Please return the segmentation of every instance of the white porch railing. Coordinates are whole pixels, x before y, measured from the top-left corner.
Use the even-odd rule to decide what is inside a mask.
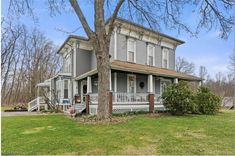
[[[113,104],[147,104],[149,103],[149,99],[148,98],[149,94],[147,93],[113,93]]]
[[[88,95],[90,95],[90,103],[93,104],[98,104],[98,93],[93,93]]]

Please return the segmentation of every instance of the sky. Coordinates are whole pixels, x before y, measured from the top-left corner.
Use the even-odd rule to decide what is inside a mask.
[[[229,71],[228,69],[229,63],[229,56],[233,53],[235,49],[234,45],[235,33],[231,33],[227,40],[220,39],[218,35],[218,30],[214,29],[208,32],[204,31],[200,32],[197,37],[192,37],[188,34],[183,32],[179,34],[174,30],[169,30],[165,29],[161,32],[167,34],[185,41],[185,44],[178,46],[176,50],[176,56],[182,57],[195,64],[196,68],[195,74],[198,74],[198,70],[201,65],[206,67],[211,77],[214,77],[216,73],[221,72],[226,75]],[[82,36],[86,36],[84,31],[82,28],[78,18],[72,10],[69,5],[65,6],[65,10],[60,14],[50,16],[50,12],[47,5],[42,1],[38,0],[34,0],[34,12],[38,20],[34,20],[29,16],[27,15],[13,19],[17,22],[23,23],[32,28],[36,27],[42,32],[51,40],[56,44],[60,46],[69,34],[64,32],[73,32],[72,34],[76,34]],[[84,13],[90,25],[93,25],[93,7],[85,2],[80,0],[81,6]],[[2,0],[1,9],[1,16],[6,18],[7,16],[8,0]],[[195,21],[194,17],[185,17],[185,21],[191,24]],[[77,30],[76,32],[72,31]]]

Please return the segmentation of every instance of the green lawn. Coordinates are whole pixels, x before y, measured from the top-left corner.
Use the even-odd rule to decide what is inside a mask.
[[[17,117],[2,117],[2,154],[7,155],[24,154],[59,154],[63,155],[68,154],[149,154],[213,154],[221,155],[223,154],[230,155],[235,154],[235,124],[234,126],[235,116],[234,111],[225,111],[214,116],[201,115],[178,117],[172,116],[152,117],[148,115],[139,115],[124,123],[121,123],[109,125],[93,125],[81,124],[76,121],[69,119],[62,115],[58,115]]]
[[[13,106],[1,106],[0,110],[1,108],[1,111],[13,109]]]

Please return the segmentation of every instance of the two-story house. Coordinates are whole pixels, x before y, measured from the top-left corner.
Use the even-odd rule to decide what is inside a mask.
[[[110,90],[112,93],[112,104],[113,112],[137,111],[141,110],[145,111],[149,110],[149,94],[154,94],[154,110],[163,109],[161,102],[161,95],[167,85],[171,83],[176,83],[181,80],[200,82],[201,79],[197,77],[180,73],[175,71],[175,65],[176,47],[184,43],[183,41],[161,33],[152,30],[120,18],[115,20],[115,28],[112,35],[110,45],[110,63],[111,67],[110,76]],[[64,61],[62,71],[52,78],[42,83],[38,84],[38,87],[49,87],[49,98],[51,102],[64,106],[78,104],[78,109],[90,109],[86,111],[92,114],[97,114],[98,94],[97,95],[98,77],[96,65],[96,56],[91,44],[88,39],[80,36],[70,35],[61,46],[58,52],[63,58]],[[90,96],[89,107],[85,107],[85,94]],[[29,110],[33,110],[33,104],[32,105]],[[38,104],[34,109],[39,108]]]

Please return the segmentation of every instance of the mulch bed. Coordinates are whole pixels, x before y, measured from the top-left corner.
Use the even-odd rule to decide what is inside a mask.
[[[96,117],[98,116],[92,115],[86,115],[78,116],[74,118],[71,118],[83,124],[95,124],[93,125],[100,124],[102,125],[107,124],[113,124],[124,123],[130,120],[139,116],[147,117],[156,118],[164,116],[166,116],[171,115],[168,113],[147,113],[143,114],[123,114],[117,115],[119,116],[113,115],[112,117],[105,119],[101,120]]]

